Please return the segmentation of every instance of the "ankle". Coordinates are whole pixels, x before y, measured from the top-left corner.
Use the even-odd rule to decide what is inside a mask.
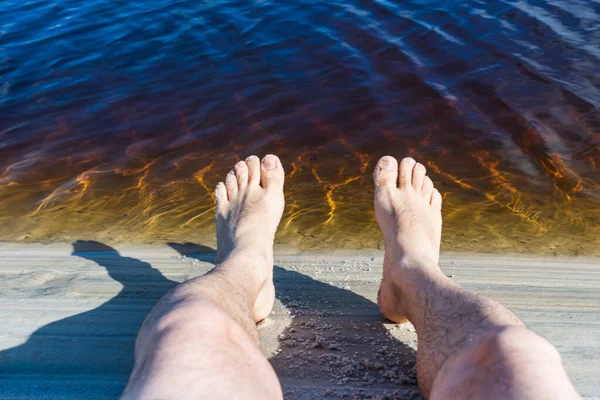
[[[262,246],[255,243],[240,243],[233,248],[229,253],[224,254],[220,262],[221,265],[235,260],[244,264],[261,265],[273,265],[274,261],[272,246]]]
[[[441,270],[438,263],[438,260],[432,257],[424,256],[414,257],[405,253],[393,259],[395,260],[392,264],[392,269],[396,274],[409,272],[414,273],[424,273],[436,275],[437,274],[441,274]]]
[[[214,270],[225,277],[236,287],[241,291],[247,292],[252,300],[254,301],[267,282],[272,279],[273,259],[272,251],[265,250],[261,250],[255,247],[236,247],[228,254],[224,258]]]
[[[423,318],[422,313],[425,308],[425,302],[429,293],[440,286],[444,286],[446,282],[449,278],[441,271],[437,263],[433,260],[426,260],[422,258],[417,261],[404,257],[392,264],[392,271],[391,278],[393,285],[392,287],[396,290],[396,296],[401,302],[401,307],[406,317],[415,327],[420,326]]]

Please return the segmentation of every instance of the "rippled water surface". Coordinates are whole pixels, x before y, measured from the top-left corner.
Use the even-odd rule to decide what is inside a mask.
[[[365,248],[382,247],[372,209],[371,171],[381,155],[412,156],[424,163],[444,197],[444,250],[600,255],[600,0],[440,1],[301,1],[37,0],[3,0],[0,4],[0,241],[43,241],[87,239],[136,242],[193,241],[214,244],[212,189],[237,160],[252,154],[277,153],[287,171],[287,206],[278,237],[279,246],[298,249]]]

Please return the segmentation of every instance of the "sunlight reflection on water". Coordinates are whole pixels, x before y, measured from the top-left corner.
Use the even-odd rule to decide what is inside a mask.
[[[85,2],[43,0],[25,3],[7,0],[0,7],[0,240],[43,242],[84,238],[113,242],[214,241],[212,189],[236,161],[252,154],[278,153],[287,169],[286,210],[278,237],[280,247],[303,250],[374,248],[382,246],[373,215],[371,173],[377,158],[387,153],[400,158],[409,154],[425,164],[444,197],[444,250],[600,255],[600,138],[598,106],[600,102],[600,4],[590,1],[489,1],[446,2],[436,1],[328,3],[219,1],[200,4],[189,1],[114,2],[105,0]]]

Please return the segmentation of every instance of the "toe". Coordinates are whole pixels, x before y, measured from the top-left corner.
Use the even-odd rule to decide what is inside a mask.
[[[412,185],[415,190],[419,192],[422,190],[426,174],[426,169],[422,164],[418,163],[416,163],[413,169],[412,176]]]
[[[434,187],[434,185],[431,179],[427,176],[425,176],[421,192],[424,198],[427,199],[431,199],[431,197]]]
[[[376,166],[374,171],[373,176],[375,187],[391,186],[395,187],[397,186],[398,172],[398,164],[397,160],[393,157],[389,156],[383,156],[379,161]]]
[[[280,161],[278,157],[274,155],[270,154],[265,156],[262,160],[261,165],[261,178],[262,186],[267,189],[273,188],[278,189],[282,189],[284,182],[284,170]]]
[[[243,190],[246,188],[248,181],[248,169],[247,164],[243,161],[239,161],[241,162],[236,163],[234,167],[234,171],[237,179],[237,182],[239,190]]]
[[[230,201],[237,193],[238,191],[238,185],[236,176],[234,171],[233,170],[228,173],[228,174],[225,181],[228,197]]]
[[[259,185],[260,179],[260,161],[258,157],[254,155],[248,157],[245,161],[247,165],[248,169],[248,185],[255,185],[255,186]]]
[[[441,209],[442,203],[442,197],[440,193],[437,189],[433,189],[433,191],[431,197],[431,205],[436,208],[439,209]]]
[[[228,202],[227,195],[227,190],[225,185],[223,182],[219,182],[216,187],[215,190],[214,195],[215,197],[217,210],[220,211],[225,207]]]
[[[407,157],[402,160],[400,164],[400,188],[404,188],[408,187],[412,185],[412,180],[413,170],[416,162],[413,158]]]

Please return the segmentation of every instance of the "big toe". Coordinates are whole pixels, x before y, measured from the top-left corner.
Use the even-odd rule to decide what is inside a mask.
[[[376,188],[379,188],[389,186],[397,187],[398,171],[398,164],[397,160],[393,157],[389,156],[385,156],[380,159],[375,168],[373,175],[374,183]]]
[[[262,160],[261,165],[261,177],[262,185],[265,189],[269,190],[276,189],[282,189],[284,182],[284,170],[280,160],[277,156],[270,154],[265,156]]]
[[[442,196],[438,190],[437,189],[433,189],[430,202],[432,206],[439,210],[442,208]]]

